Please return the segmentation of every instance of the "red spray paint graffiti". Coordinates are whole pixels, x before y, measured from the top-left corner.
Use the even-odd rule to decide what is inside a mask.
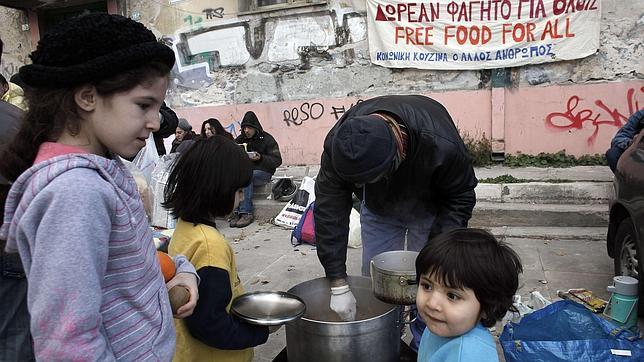
[[[628,111],[624,114],[617,108],[611,108],[598,98],[594,103],[600,110],[596,112],[592,109],[588,108],[583,108],[577,109],[582,99],[577,95],[572,96],[568,99],[565,112],[554,112],[547,115],[545,121],[547,127],[562,131],[574,129],[582,129],[588,121],[594,128],[594,132],[587,140],[588,145],[593,145],[598,134],[601,125],[607,125],[619,128],[627,121],[629,116],[640,108],[635,89],[631,88],[627,90],[626,99],[628,107]],[[640,87],[639,94],[644,94],[644,87]]]

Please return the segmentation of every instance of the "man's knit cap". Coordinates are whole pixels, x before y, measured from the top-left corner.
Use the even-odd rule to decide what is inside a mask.
[[[395,140],[389,125],[381,117],[374,115],[364,115],[347,118],[340,124],[336,130],[332,144],[332,164],[338,175],[347,181],[358,184],[370,183],[390,169],[397,152]]]
[[[185,118],[179,118],[178,125],[179,128],[187,132],[192,130],[192,126],[189,123]]]
[[[21,67],[19,72],[24,82],[31,86],[40,87],[65,87],[98,81],[143,65],[152,61],[158,61],[172,68],[175,58],[173,51],[168,47],[156,41],[154,34],[143,25],[126,17],[101,13],[92,13],[67,20],[60,23],[42,37],[36,49],[30,56],[33,63]]]

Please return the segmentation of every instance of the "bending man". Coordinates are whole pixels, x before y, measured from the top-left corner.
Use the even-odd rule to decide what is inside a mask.
[[[464,144],[447,110],[439,102],[427,97],[414,95],[410,96],[386,96],[374,98],[358,104],[345,113],[325,138],[320,170],[316,182],[315,230],[318,256],[332,287],[331,308],[347,321],[355,318],[355,300],[346,280],[346,257],[350,214],[353,193],[361,200],[361,227],[363,248],[362,263],[362,275],[369,276],[369,263],[374,256],[386,251],[403,250],[407,238],[407,250],[420,251],[431,235],[468,225],[476,199],[474,190],[477,180]],[[425,325],[411,326],[414,337],[412,348],[416,347]]]

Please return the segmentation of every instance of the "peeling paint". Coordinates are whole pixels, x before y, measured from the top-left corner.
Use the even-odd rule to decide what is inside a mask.
[[[335,45],[335,30],[331,19],[328,15],[327,17],[311,17],[296,19],[290,19],[278,20],[275,29],[272,41],[268,46],[268,61],[275,62],[294,60],[299,59],[298,48],[304,46],[331,46]]]
[[[323,5],[291,6],[279,10],[253,13],[240,13],[238,0],[184,0],[180,1],[156,0],[127,1],[118,0],[118,12],[127,16],[138,13],[141,21],[173,48],[178,61],[172,72],[172,82],[167,100],[171,106],[240,105],[352,96],[358,97],[400,93],[454,92],[490,89],[491,84],[489,71],[434,71],[411,69],[392,69],[373,65],[369,59],[365,0],[328,0]],[[508,92],[518,92],[568,84],[623,83],[644,78],[644,48],[640,42],[644,23],[644,1],[629,2],[628,6],[617,0],[603,0],[599,53],[584,59],[513,68],[509,82],[505,85]],[[28,32],[21,32],[22,12],[0,6],[0,35],[6,43],[0,73],[7,75],[29,61],[27,56],[33,48]],[[507,120],[508,128],[515,120]]]

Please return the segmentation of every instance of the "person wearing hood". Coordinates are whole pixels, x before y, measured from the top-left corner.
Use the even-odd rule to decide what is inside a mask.
[[[355,320],[356,300],[347,281],[346,262],[350,215],[353,193],[361,200],[362,275],[370,276],[370,260],[382,252],[404,249],[406,240],[407,250],[418,251],[424,247],[430,236],[457,228],[466,227],[476,201],[474,189],[477,183],[470,157],[454,123],[447,110],[437,101],[421,95],[393,95],[373,98],[358,104],[347,111],[326,136],[318,175],[315,184],[316,203],[314,212],[317,253],[331,287],[330,308],[345,320]],[[421,320],[411,325],[413,337],[411,348],[416,350],[424,328]]]
[[[273,136],[264,131],[257,117],[254,112],[249,111],[244,115],[241,125],[241,134],[234,140],[239,144],[243,146],[248,154],[253,164],[253,180],[248,186],[244,188],[244,199],[231,217],[230,222],[230,227],[244,227],[250,225],[254,220],[254,209],[252,201],[253,191],[253,187],[263,185],[269,182],[275,172],[276,168],[280,166],[282,162],[281,154],[277,143]]]

